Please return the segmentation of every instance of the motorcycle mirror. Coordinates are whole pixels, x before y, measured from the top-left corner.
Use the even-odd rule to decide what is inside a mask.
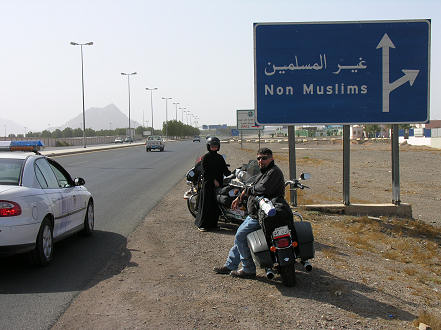
[[[301,173],[300,178],[302,180],[306,180],[310,179],[311,175],[308,173]]]
[[[194,171],[193,172],[192,170],[188,172],[188,176],[190,177],[194,177],[195,174]]]

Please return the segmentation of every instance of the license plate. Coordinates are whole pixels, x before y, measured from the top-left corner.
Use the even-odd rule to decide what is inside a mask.
[[[288,226],[281,226],[283,227],[279,227],[274,230],[272,236],[275,237],[282,236],[290,233]]]

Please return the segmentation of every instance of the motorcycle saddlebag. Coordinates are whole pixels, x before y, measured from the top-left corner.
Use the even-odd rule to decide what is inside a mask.
[[[306,221],[301,221],[299,222],[294,222],[294,226],[297,239],[298,243],[298,246],[296,250],[297,254],[302,260],[306,260],[314,258],[314,240],[312,228],[311,223]]]
[[[263,229],[258,230],[253,232],[247,235],[247,241],[249,248],[250,248],[254,263],[262,268],[272,267],[273,262],[267,243]]]

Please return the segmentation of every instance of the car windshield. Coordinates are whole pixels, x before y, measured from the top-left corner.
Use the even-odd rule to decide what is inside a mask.
[[[148,139],[148,140],[152,141],[150,140],[161,140],[161,137],[157,136],[149,136]]]
[[[24,161],[23,159],[0,159],[0,185],[19,185],[21,169],[23,165]]]

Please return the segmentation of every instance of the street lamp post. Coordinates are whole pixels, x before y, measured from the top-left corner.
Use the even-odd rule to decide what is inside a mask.
[[[186,116],[186,123],[188,127],[188,119],[190,112],[191,111],[184,111],[184,112]]]
[[[163,98],[166,102],[166,139],[168,139],[168,110],[167,108],[168,100],[173,98],[169,97],[162,97],[162,100]]]
[[[184,113],[184,110],[187,108],[181,107],[183,108],[179,108],[179,110],[182,110],[181,115],[181,122],[184,123],[183,117]]]
[[[86,148],[86,138],[85,119],[85,110],[84,91],[84,79],[83,60],[83,46],[88,45],[93,45],[93,42],[84,43],[80,43],[72,42],[70,44],[75,46],[78,45],[80,46],[81,52],[81,63],[82,83],[82,98],[83,118],[83,147]]]
[[[129,123],[128,121],[129,134],[130,138],[132,138],[131,127],[130,108],[130,79],[129,79],[131,75],[136,75],[137,73],[138,72],[134,72],[130,73],[121,73],[121,75],[123,75],[127,76],[128,86],[128,117]]]
[[[178,104],[181,104],[178,102],[174,102],[173,104],[175,105],[176,109],[175,108],[176,116],[176,121],[178,121],[177,114],[177,110]]]
[[[199,116],[196,115],[192,118],[194,118],[194,127],[197,128],[198,124]]]
[[[144,88],[149,91],[150,91],[151,97],[151,114],[152,120],[151,124],[152,130],[152,136],[154,133],[154,128],[153,123],[154,125],[153,118],[153,105],[152,96],[153,90],[157,90],[158,88],[154,87],[156,88]]]

